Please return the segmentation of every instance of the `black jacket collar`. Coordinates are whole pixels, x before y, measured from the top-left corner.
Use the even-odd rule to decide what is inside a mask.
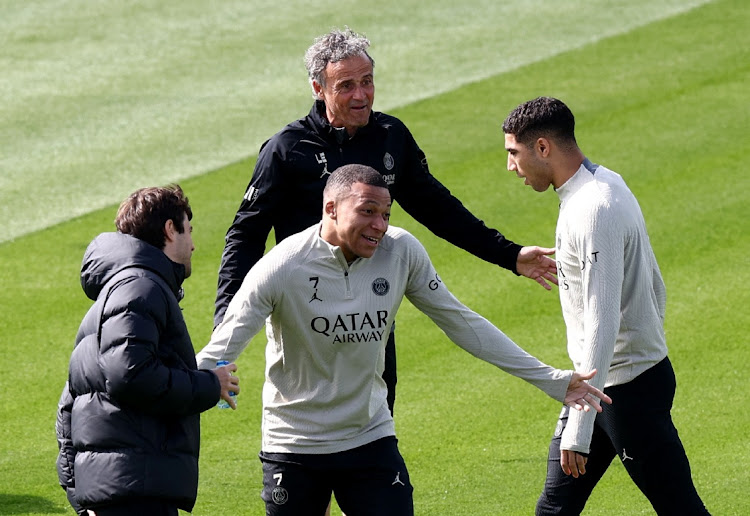
[[[184,265],[171,261],[163,251],[135,237],[117,232],[107,232],[99,235],[90,243],[84,255],[81,270],[81,285],[86,294],[90,299],[95,300],[108,281],[120,271],[130,268],[139,268],[152,271],[160,276],[169,286],[179,301],[182,297],[181,286],[185,278],[186,271]]]
[[[373,131],[377,124],[375,120],[376,116],[375,112],[371,111],[368,124],[357,131],[354,136],[349,136],[345,128],[336,128],[331,125],[326,116],[326,112],[325,103],[321,100],[315,100],[308,117],[314,127],[316,132],[324,137],[341,145],[355,138],[359,138],[363,135],[367,135],[369,132]]]

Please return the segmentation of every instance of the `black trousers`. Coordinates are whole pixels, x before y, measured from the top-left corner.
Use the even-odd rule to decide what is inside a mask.
[[[413,516],[413,490],[404,461],[398,450],[396,437],[386,437],[357,448],[338,453],[317,455],[311,454],[271,453],[261,452],[259,456],[263,466],[263,487],[261,496],[265,503],[267,516],[323,516],[333,493],[342,511],[348,516]]]
[[[562,431],[567,423],[567,407],[562,413],[549,448],[548,469],[544,489],[537,503],[535,515],[577,515],[581,513],[593,489],[607,469],[615,456],[619,456],[629,475],[651,503],[657,514],[687,516],[709,514],[694,487],[689,462],[670,414],[677,382],[670,361],[666,358],[627,384],[609,387],[603,391],[613,399],[612,405],[602,404],[603,410],[596,418],[585,474],[576,478],[564,474],[560,465],[560,446]]]

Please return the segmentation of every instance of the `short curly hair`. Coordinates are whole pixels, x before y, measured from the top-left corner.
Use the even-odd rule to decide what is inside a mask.
[[[370,61],[374,69],[374,61],[367,51],[371,43],[365,36],[357,34],[347,27],[343,30],[334,29],[329,33],[317,38],[313,44],[306,52],[304,60],[311,86],[314,81],[325,87],[325,70],[328,64],[337,62],[354,56],[365,55]],[[313,98],[317,97],[313,88]]]
[[[524,145],[529,146],[540,137],[552,137],[562,144],[571,146],[576,144],[575,133],[575,118],[570,109],[559,99],[548,97],[539,97],[522,104],[515,108],[507,117],[503,123],[502,128],[505,134],[511,134],[515,136],[516,141]]]

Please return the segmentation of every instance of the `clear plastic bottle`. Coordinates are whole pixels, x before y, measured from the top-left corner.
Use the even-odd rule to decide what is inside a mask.
[[[228,402],[221,398],[217,404],[217,407],[221,409],[231,408]],[[226,360],[221,360],[217,362],[217,367],[228,365],[230,362]],[[236,405],[237,402],[235,392],[230,391],[230,395],[234,400]]]

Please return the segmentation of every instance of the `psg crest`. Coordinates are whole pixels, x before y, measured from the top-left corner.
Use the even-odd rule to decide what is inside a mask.
[[[394,160],[391,154],[387,152],[386,152],[383,158],[383,162],[386,169],[387,170],[392,170],[394,166]]]
[[[273,489],[272,494],[272,498],[273,502],[277,505],[283,505],[288,501],[289,495],[286,489],[282,487],[278,486]]]
[[[385,278],[377,278],[372,285],[372,289],[374,293],[379,296],[384,296],[389,292],[390,286],[388,282]]]

